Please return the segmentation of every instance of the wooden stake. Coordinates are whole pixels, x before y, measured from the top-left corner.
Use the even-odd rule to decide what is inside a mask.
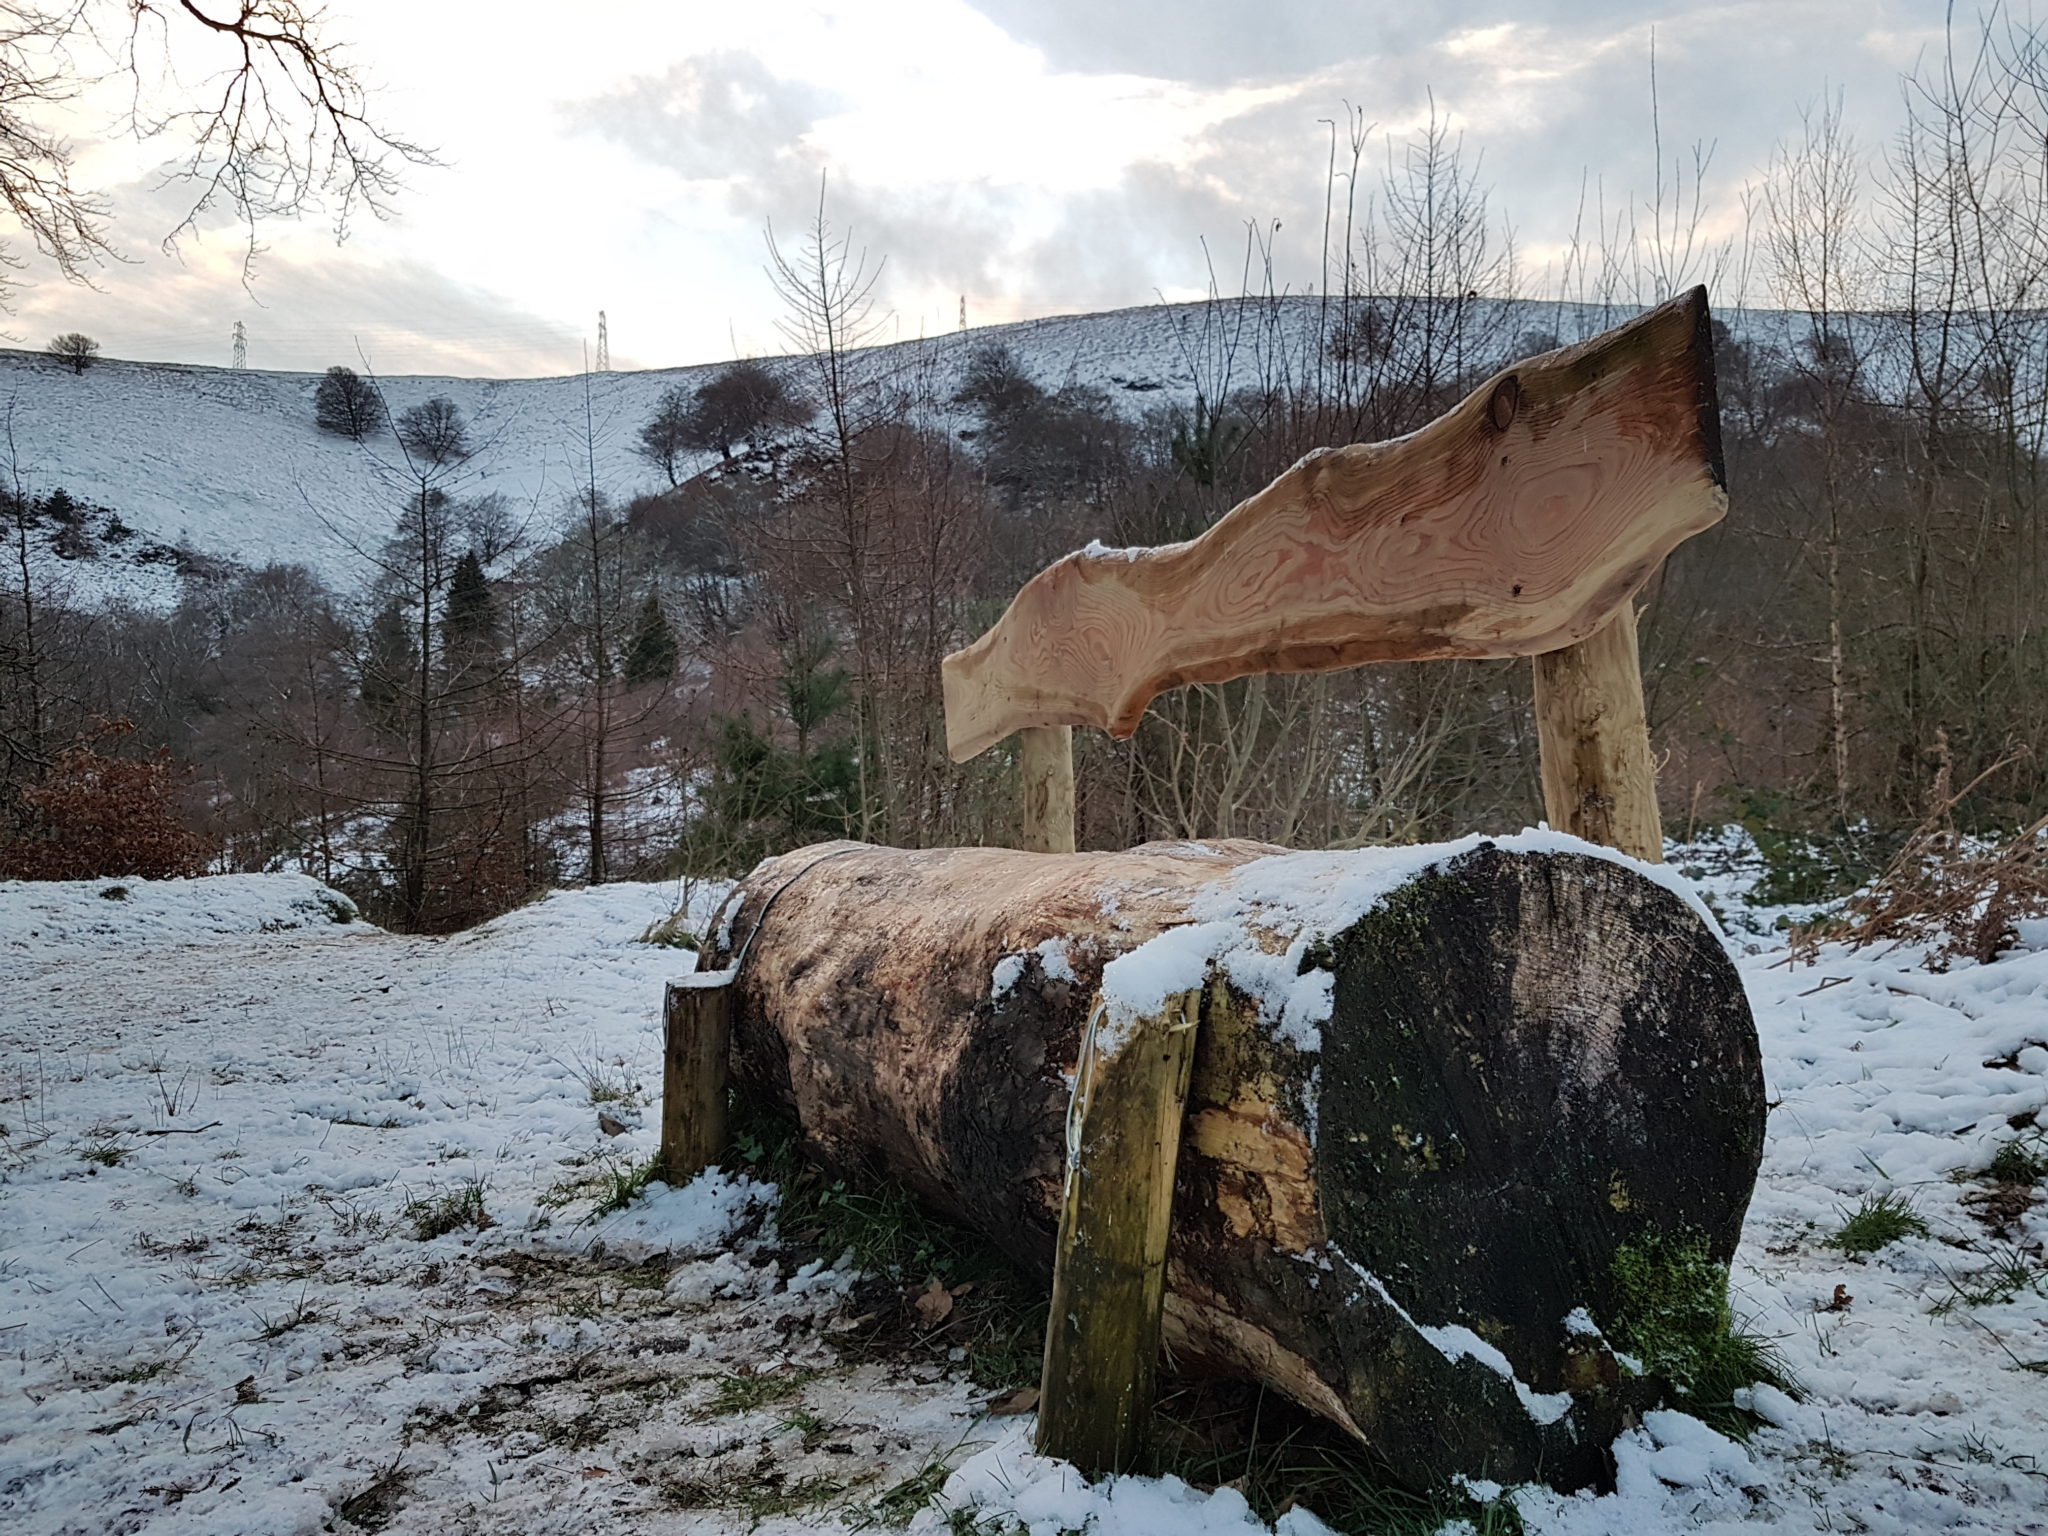
[[[665,995],[665,1047],[660,1158],[663,1180],[674,1187],[696,1176],[721,1157],[726,1142],[726,1095],[734,971],[698,972],[668,984]]]
[[[1136,1022],[1126,1037],[1107,1046],[1091,1028],[1079,1067],[1069,1132],[1070,1157],[1058,1237],[1039,1406],[1037,1451],[1068,1460],[1090,1477],[1137,1470],[1146,1452],[1161,1334],[1167,1248],[1183,1112],[1192,1066],[1201,992],[1191,991],[1169,997],[1161,1015]]]
[[[1072,854],[1075,850],[1075,797],[1071,726],[1032,726],[1019,730],[1019,766],[1022,789],[1022,848],[1026,851]]]
[[[1534,657],[1534,695],[1546,816],[1553,827],[1655,863],[1662,861],[1661,819],[1656,798],[1655,770],[1649,744],[1633,605],[1625,604],[1608,623],[1578,644]]]

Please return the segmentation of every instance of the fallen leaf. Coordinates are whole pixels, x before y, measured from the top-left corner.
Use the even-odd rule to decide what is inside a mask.
[[[988,1411],[991,1416],[1013,1416],[1029,1412],[1037,1406],[1040,1394],[1037,1387],[1026,1387],[1017,1389],[990,1404]]]
[[[1839,1283],[1834,1286],[1832,1300],[1817,1305],[1815,1310],[1829,1312],[1846,1312],[1853,1302],[1853,1297],[1847,1290],[1845,1285]]]
[[[612,1474],[610,1469],[599,1466],[586,1466],[582,1471],[582,1476],[586,1479],[592,1479]]]
[[[916,1297],[914,1305],[926,1329],[935,1328],[949,1317],[954,1307],[954,1295],[934,1276],[929,1281],[926,1289]]]

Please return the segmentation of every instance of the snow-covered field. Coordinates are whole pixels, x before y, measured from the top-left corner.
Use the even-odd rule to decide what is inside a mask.
[[[400,938],[357,922],[344,902],[299,876],[241,876],[172,883],[0,884],[0,1530],[29,1533],[776,1531],[835,1529],[877,1518],[875,1499],[941,1460],[958,1470],[912,1529],[1120,1533],[1263,1531],[1237,1492],[1131,1478],[1098,1489],[1029,1453],[1030,1417],[985,1418],[986,1397],[944,1363],[848,1365],[833,1344],[855,1302],[847,1270],[783,1261],[771,1188],[717,1175],[592,1221],[597,1181],[654,1150],[661,985],[692,957],[634,940],[675,904],[674,887],[625,885],[559,895],[454,939]],[[2048,1223],[2025,1189],[1981,1177],[1993,1154],[2048,1111],[2048,922],[1995,964],[1928,973],[1915,953],[1826,951],[1796,969],[1768,936],[1735,939],[1759,1019],[1774,1104],[1766,1160],[1734,1277],[1736,1309],[1779,1343],[1803,1400],[1758,1394],[1770,1425],[1742,1448],[1671,1412],[1624,1437],[1619,1491],[1600,1499],[1511,1490],[1527,1530],[1563,1536],[1691,1531],[2048,1532]],[[1928,1229],[1857,1260],[1826,1244],[1849,1208],[1882,1191],[1903,1193]],[[1316,1536],[1321,1524],[1299,1509],[1281,1518],[1282,1536]]]

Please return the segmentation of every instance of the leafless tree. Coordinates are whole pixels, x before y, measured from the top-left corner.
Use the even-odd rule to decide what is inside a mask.
[[[100,344],[89,336],[75,331],[58,334],[48,342],[45,349],[49,356],[81,375],[97,360]]]
[[[265,220],[322,210],[342,233],[358,210],[386,211],[405,167],[431,163],[431,152],[380,125],[372,113],[368,86],[316,7],[292,0],[20,0],[0,11],[0,196],[35,248],[67,278],[82,278],[94,263],[114,253],[106,227],[112,210],[104,193],[76,182],[73,148],[51,118],[94,85],[124,75],[130,84],[129,131],[144,140],[168,139],[191,199],[165,240],[172,241],[219,208],[246,229],[248,259],[255,258],[257,229]],[[203,82],[189,89],[175,83],[182,77]]]

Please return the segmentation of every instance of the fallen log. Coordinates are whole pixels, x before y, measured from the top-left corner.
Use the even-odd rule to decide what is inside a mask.
[[[1764,1107],[1758,1043],[1738,976],[1695,902],[1637,867],[1555,833],[1427,848],[1298,854],[1242,842],[1152,845],[1126,853],[1054,856],[989,849],[896,850],[835,843],[766,861],[734,893],[710,958],[739,967],[734,1008],[735,1075],[793,1109],[815,1151],[846,1168],[887,1173],[1043,1274],[1049,1272],[1062,1195],[1065,1121],[1085,1029],[1119,1029],[1190,988],[1205,987],[1178,1165],[1168,1262],[1164,1341],[1173,1364],[1260,1380],[1343,1427],[1419,1483],[1458,1474],[1579,1486],[1604,1480],[1613,1433],[1660,1388],[1626,1373],[1596,1330],[1616,1318],[1615,1254],[1643,1237],[1696,1236],[1724,1263],[1736,1242],[1761,1153]]]

